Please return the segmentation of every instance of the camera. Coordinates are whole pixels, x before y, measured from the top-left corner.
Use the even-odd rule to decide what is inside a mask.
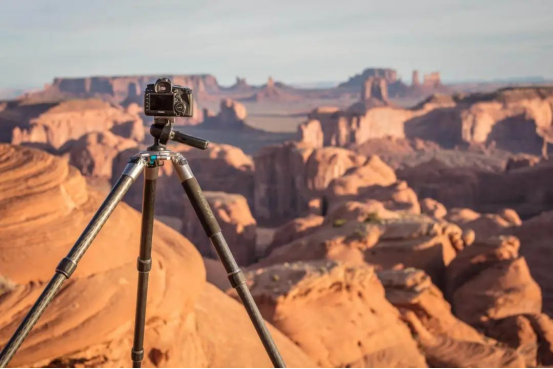
[[[168,78],[160,78],[153,84],[148,84],[145,90],[144,101],[144,111],[147,116],[184,117],[193,117],[193,99],[192,90],[188,88],[172,84]]]

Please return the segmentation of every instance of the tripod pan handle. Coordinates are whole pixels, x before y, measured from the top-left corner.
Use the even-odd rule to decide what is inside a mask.
[[[209,144],[209,141],[196,137],[175,131],[173,131],[171,135],[171,140],[174,141],[194,147],[199,149],[206,150]]]

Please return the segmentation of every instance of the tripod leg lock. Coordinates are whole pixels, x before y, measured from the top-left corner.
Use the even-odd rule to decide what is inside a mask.
[[[228,278],[233,288],[236,288],[241,285],[245,285],[246,283],[246,279],[243,273],[240,269],[228,274]]]
[[[144,356],[144,350],[135,351],[133,348],[131,353],[132,361],[135,362],[140,362],[143,360]]]
[[[66,278],[70,278],[77,266],[76,262],[73,260],[67,257],[66,257],[61,260],[56,268],[56,272],[59,273],[63,274]]]
[[[152,259],[143,260],[139,258],[137,260],[137,268],[138,272],[142,273],[146,273],[150,271],[151,269]]]

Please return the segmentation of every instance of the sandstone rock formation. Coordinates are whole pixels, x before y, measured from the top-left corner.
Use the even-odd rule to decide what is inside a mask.
[[[306,122],[298,126],[298,141],[302,142],[310,146],[315,148],[319,148],[323,147],[324,137],[320,121],[315,119],[311,119]]]
[[[256,257],[256,222],[251,213],[246,200],[242,195],[225,193],[226,192],[215,192],[205,191],[204,195],[213,212],[213,213],[219,224],[227,242],[238,264],[246,266],[252,263]],[[218,258],[216,253],[209,239],[206,235],[191,205],[185,207],[185,212],[183,217],[182,234],[190,240],[200,252],[204,256],[214,259]]]
[[[321,226],[311,228],[307,234],[300,235],[289,243],[275,247],[271,253],[252,267],[264,267],[286,262],[318,260],[335,260],[358,264],[369,263],[386,269],[399,265],[418,268],[427,272],[438,286],[443,287],[446,267],[455,256],[458,250],[462,250],[465,246],[461,229],[453,224],[441,221],[436,221],[424,216],[399,213],[388,210],[378,201],[371,200],[366,203],[354,202],[346,203],[329,213]]]
[[[496,213],[507,207],[514,210],[523,220],[547,211],[553,209],[553,189],[548,185],[553,179],[553,160],[542,161],[537,165],[514,169],[504,172],[491,172],[476,168],[462,167],[453,168],[438,160],[431,161],[414,167],[400,169],[396,171],[398,178],[407,181],[420,197],[429,197],[435,199],[449,208],[470,208],[482,213]]]
[[[251,158],[247,156],[238,148],[228,145],[219,145],[211,143],[207,150],[199,150],[180,146],[172,149],[183,154],[187,159],[195,176],[204,191],[218,191],[241,194],[251,203],[253,196],[253,163]],[[156,192],[156,215],[164,215],[182,219],[184,213],[183,206],[188,206],[188,201],[185,201],[185,194],[173,169],[172,164],[166,163],[160,169]],[[139,179],[131,188],[123,200],[136,209],[140,211],[142,202],[143,180]],[[129,158],[137,152],[133,149],[121,152],[115,159],[113,163],[112,184],[118,179]]]
[[[364,164],[366,159],[348,150],[328,147],[315,149],[308,145],[289,142],[282,145],[264,148],[254,158],[256,168],[255,177],[254,214],[259,219],[289,219],[303,215],[309,208],[309,201],[315,198],[320,198],[324,196],[328,185],[336,178],[340,177],[349,169]]]
[[[231,131],[250,129],[250,130],[254,129],[245,122],[247,115],[247,111],[244,105],[231,99],[222,99],[220,105],[220,109],[218,114],[214,116],[210,116],[210,114],[204,111],[204,120],[201,126],[210,129],[233,130]]]
[[[532,167],[539,163],[539,158],[531,155],[523,154],[519,154],[511,157],[507,162],[505,170],[508,171],[519,169],[523,168]]]
[[[245,78],[241,78],[237,76],[235,83],[228,89],[237,92],[250,92],[254,88],[248,84]]]
[[[425,198],[420,201],[421,213],[432,217],[436,219],[443,219],[447,214],[447,210],[444,205],[430,198]]]
[[[230,367],[273,367],[246,312],[241,304],[208,283],[203,290],[195,306],[195,314],[197,330],[195,342],[198,353],[191,354],[200,357],[195,362],[179,364],[184,366],[211,367],[215,368]],[[307,354],[284,334],[267,323],[268,327],[283,358],[288,367],[299,367],[312,368],[317,366],[316,361]]]
[[[53,274],[57,262],[65,255],[102,201],[103,196],[87,188],[83,177],[63,160],[36,150],[1,144],[0,152],[0,208],[3,215],[0,221],[0,269],[2,274],[0,292],[0,346],[4,345],[31,305],[42,291],[45,283]],[[136,288],[136,258],[140,235],[140,214],[122,203],[115,210],[72,276],[41,318],[11,363],[16,366],[73,366],[116,367],[128,365],[132,336]],[[205,283],[205,271],[199,254],[188,240],[161,223],[155,221],[153,245],[153,267],[150,276],[148,310],[145,338],[145,366],[184,367],[271,366],[269,361],[244,311],[236,302]],[[314,363],[288,339],[270,327],[288,365],[313,367]],[[182,288],[182,281],[186,281],[186,288]]]
[[[249,101],[253,101],[260,102],[265,101],[282,102],[286,102],[302,100],[301,96],[293,92],[293,90],[287,86],[281,83],[275,83],[274,79],[269,76],[267,83],[259,89],[251,96],[242,100]]]
[[[478,241],[472,246],[462,250],[449,266],[447,272],[447,292],[451,298],[456,316],[485,332],[485,334],[498,340],[522,352],[528,365],[550,365],[553,357],[551,329],[553,325],[549,317],[542,313],[542,301],[540,288],[532,278],[525,258],[518,256],[519,240],[512,236],[491,237],[487,242]]]
[[[59,152],[69,156],[69,163],[79,169],[83,175],[87,176],[107,179],[111,179],[112,175],[112,167],[113,161],[117,155],[121,152],[131,148],[138,152],[138,147],[136,142],[132,140],[117,136],[108,131],[104,132],[94,132],[86,134],[76,140],[69,141],[60,148]]]
[[[395,173],[391,168],[381,161],[378,156],[370,156],[363,165],[350,168],[344,175],[333,180],[328,184],[328,195],[345,200],[349,200],[363,194],[364,190],[372,186],[388,186],[396,182],[397,179]]]
[[[346,146],[353,144],[361,144],[371,139],[389,136],[397,138],[416,138],[433,141],[445,147],[452,148],[457,145],[478,144],[494,144],[497,148],[515,152],[536,153],[542,152],[544,136],[548,140],[553,115],[551,107],[553,100],[553,88],[509,88],[486,94],[476,94],[464,96],[456,96],[446,99],[432,98],[410,109],[403,109],[386,106],[367,106],[368,110],[355,108],[337,111],[332,114],[319,114],[314,110],[309,116],[309,120],[318,120],[321,125],[324,146]]]
[[[510,316],[524,314],[541,314],[541,292],[538,286],[531,276],[525,259],[517,254],[520,246],[519,240],[511,236],[501,236],[487,241],[478,241],[473,245],[461,251],[447,268],[447,292],[453,307],[456,316],[474,326],[485,324],[488,320],[498,320]]]
[[[397,81],[397,73],[395,70],[387,68],[366,68],[363,72],[352,77],[346,82],[339,85],[339,87],[347,87],[360,88],[364,82],[369,78],[373,77],[382,78],[389,83],[393,83]]]
[[[328,147],[314,150],[307,160],[305,168],[306,184],[307,189],[314,195],[318,196],[322,195],[332,181],[346,173],[348,169],[357,167],[363,164],[366,159],[357,155],[351,151],[339,148]],[[370,166],[369,171],[374,167]],[[373,165],[377,166],[378,164]]]
[[[416,269],[410,269],[384,270],[377,273],[386,291],[386,299],[399,310],[402,315],[402,319],[408,322],[414,336],[422,349],[428,363],[432,367],[511,367],[524,366],[524,358],[513,349],[505,348],[496,344],[467,324],[457,319],[451,312],[450,306],[445,300],[440,290],[433,284],[425,273]]]
[[[503,234],[509,232],[508,228],[520,226],[522,223],[517,213],[511,209],[502,209],[498,214],[481,214],[469,209],[463,209],[455,208],[450,210],[446,218],[449,221],[458,225],[464,230],[470,229],[474,231],[477,239],[485,240],[493,236]]]
[[[296,239],[299,239],[312,233],[324,222],[324,217],[312,214],[303,218],[297,218],[288,222],[277,229],[274,235],[271,243],[267,249],[267,255],[276,248],[282,245],[287,244]]]
[[[5,343],[30,306],[42,291],[44,284],[52,275],[58,261],[65,255],[103,200],[100,194],[87,190],[84,179],[75,168],[69,167],[64,161],[39,151],[0,144],[0,180],[3,189],[0,202],[3,216],[0,222],[0,268],[2,275],[13,283],[13,288],[2,296],[0,307],[0,342]],[[90,349],[97,345],[105,347],[112,341],[115,346],[126,345],[132,335],[131,329],[134,307],[136,272],[135,261],[140,234],[139,230],[140,214],[122,203],[112,215],[64,289],[43,316],[11,364],[28,366],[38,362],[48,362],[65,355]],[[176,365],[186,359],[186,353],[177,342],[159,338],[164,335],[179,337],[190,329],[180,324],[193,312],[194,303],[202,288],[204,271],[199,255],[188,241],[157,221],[154,233],[154,267],[150,279],[149,322],[146,334],[146,347],[173,352],[167,365]],[[98,352],[103,365],[110,365],[111,359],[110,351]],[[179,287],[180,280],[186,280],[190,283],[186,291]],[[124,347],[125,360],[128,360],[128,347]]]
[[[434,159],[425,163],[412,167],[400,169],[396,171],[396,175],[401,179],[406,181],[416,192],[419,197],[424,198],[426,197],[431,198],[441,203],[447,208],[470,208],[477,209],[479,200],[479,188],[481,181],[481,170],[462,167],[460,168],[451,167],[439,160]]]
[[[139,143],[143,142],[145,138],[145,129],[142,120],[134,120],[136,121],[131,121],[114,126],[111,130],[112,133],[119,136],[133,140]]]
[[[372,267],[362,265],[354,266],[338,262],[319,262],[278,265],[252,272],[248,275],[252,293],[264,317],[295,342],[320,366],[331,367],[420,367],[426,364],[407,328],[399,318],[399,314],[384,297],[384,290]]]
[[[34,99],[41,99],[64,96],[77,97],[85,97],[100,96],[105,99],[111,98],[115,103],[132,102],[142,102],[142,94],[148,84],[154,83],[159,78],[168,78],[175,84],[192,88],[195,93],[201,93],[205,91],[212,92],[217,92],[220,88],[215,77],[208,75],[164,75],[162,76],[151,75],[147,76],[107,76],[76,78],[55,78],[52,84],[43,91],[31,94],[30,97]]]
[[[114,129],[122,132],[129,131],[128,126],[141,126],[142,122],[139,117],[109,103],[96,99],[87,99],[85,100],[70,100],[57,103],[41,104],[12,103],[9,108],[0,113],[0,124],[4,133],[1,137],[3,141],[15,144],[28,143],[41,144],[57,149],[69,140],[78,139],[87,133],[94,132],[104,132]],[[140,138],[140,133],[128,134],[134,138]],[[119,125],[123,125],[122,129],[114,128]]]
[[[520,252],[528,264],[532,276],[538,284],[541,289],[543,297],[543,309],[549,316],[553,316],[553,276],[551,272],[551,265],[550,261],[553,256],[553,251],[551,248],[551,241],[553,238],[553,212],[549,211],[527,221],[524,221],[522,225],[511,230],[514,235],[519,238],[522,245]]]

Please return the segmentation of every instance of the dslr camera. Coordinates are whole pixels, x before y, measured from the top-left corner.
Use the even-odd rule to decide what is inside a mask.
[[[172,84],[168,78],[160,78],[153,84],[148,84],[145,91],[144,98],[144,111],[147,116],[174,117],[193,117],[193,100],[192,89]]]

